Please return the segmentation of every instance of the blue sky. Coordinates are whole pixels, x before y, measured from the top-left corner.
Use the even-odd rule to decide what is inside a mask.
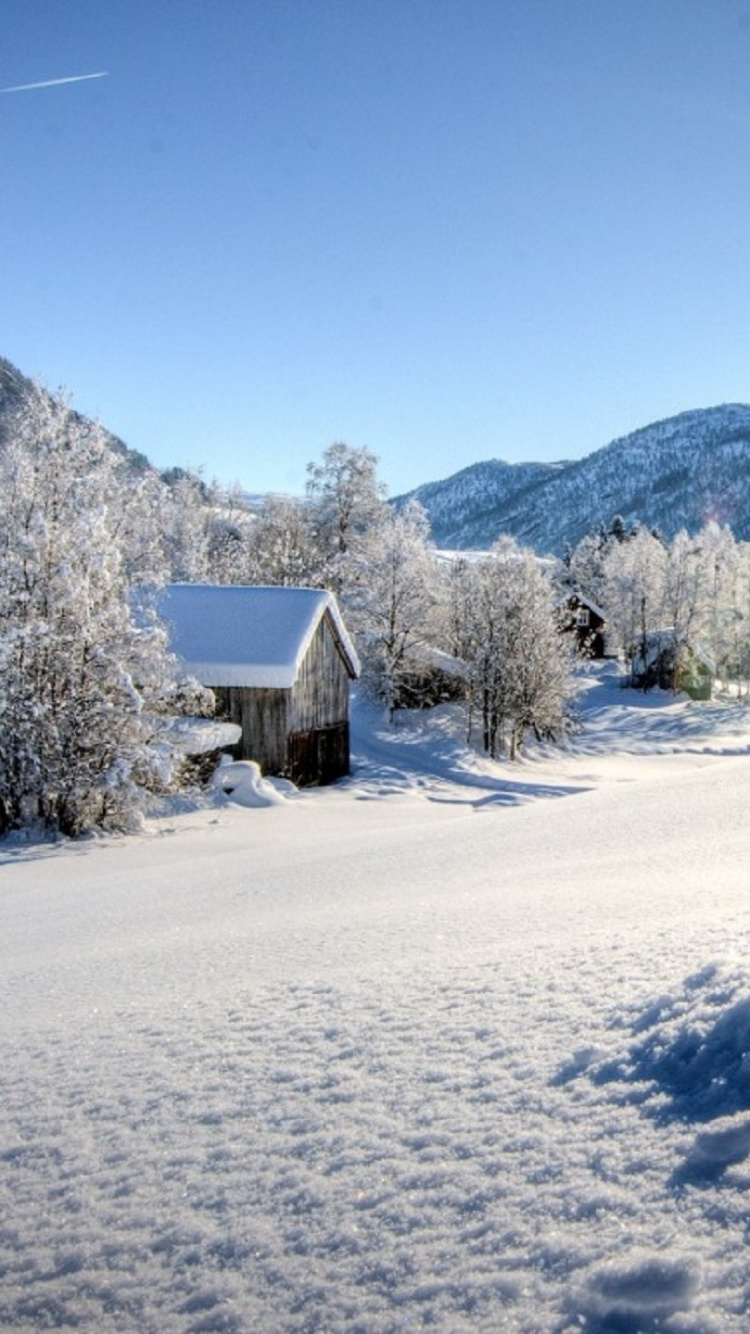
[[[391,495],[488,457],[544,460],[578,457],[639,426],[686,409],[750,398],[750,0],[217,0],[4,0],[0,88],[106,71],[106,77],[0,94],[0,150],[2,162],[0,352],[27,374],[72,391],[74,402],[162,466],[182,463],[252,490],[302,491],[306,467],[335,439],[374,450]]]

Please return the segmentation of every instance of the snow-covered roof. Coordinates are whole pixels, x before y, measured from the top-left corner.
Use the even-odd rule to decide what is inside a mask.
[[[581,605],[587,608],[604,621],[606,617],[604,610],[583,592],[577,589],[573,589],[565,596],[564,602],[575,600]]]
[[[158,595],[157,608],[168,629],[171,648],[186,669],[209,687],[291,688],[322,616],[328,613],[351,676],[359,675],[358,657],[344,624],[334,595],[319,589],[233,585],[171,584]]]

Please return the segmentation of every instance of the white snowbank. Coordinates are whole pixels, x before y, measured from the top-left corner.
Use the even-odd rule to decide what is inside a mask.
[[[747,1251],[748,1141],[750,769],[747,713],[736,706],[624,695],[594,671],[581,702],[583,726],[561,757],[545,750],[515,769],[472,755],[451,712],[441,712],[431,729],[413,715],[391,732],[361,709],[355,718],[355,768],[350,780],[253,813],[219,795],[208,808],[161,814],[146,836],[49,847],[0,845],[0,1189],[5,1190],[0,1238],[0,1326],[21,1334],[46,1329],[283,1334],[385,1334],[429,1328],[452,1334],[615,1334],[744,1334],[750,1276]]]
[[[211,718],[175,717],[168,720],[159,720],[160,733],[171,746],[190,756],[196,756],[223,749],[229,749],[239,741],[242,731],[240,725]]]

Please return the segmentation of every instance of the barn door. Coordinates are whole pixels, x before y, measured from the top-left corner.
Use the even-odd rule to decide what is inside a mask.
[[[329,727],[295,732],[290,735],[288,745],[288,773],[292,781],[300,786],[325,785],[349,773],[349,726],[346,721]]]

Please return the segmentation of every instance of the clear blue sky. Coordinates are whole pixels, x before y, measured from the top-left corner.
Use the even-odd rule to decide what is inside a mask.
[[[302,491],[306,464],[335,439],[374,450],[391,495],[488,457],[545,460],[580,456],[637,427],[685,409],[750,399],[750,0],[75,0],[4,0],[0,87],[106,72],[106,77],[0,94],[0,354],[52,388],[67,386],[78,405],[161,465],[203,466],[206,475],[257,490]]]

